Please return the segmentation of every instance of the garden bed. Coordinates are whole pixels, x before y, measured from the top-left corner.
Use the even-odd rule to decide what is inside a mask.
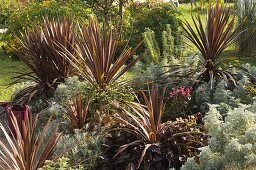
[[[0,160],[0,168],[23,170],[76,169],[86,169],[121,170],[125,169],[160,170],[175,169],[179,170],[232,169],[256,169],[256,151],[255,147],[256,137],[256,73],[255,58],[247,58],[247,52],[240,58],[241,50],[247,50],[237,38],[241,38],[244,27],[236,18],[243,19],[234,8],[230,8],[219,3],[205,7],[200,13],[196,13],[200,8],[187,9],[189,5],[180,6],[180,12],[169,3],[158,3],[151,1],[140,3],[121,1],[103,4],[96,0],[86,3],[66,1],[42,1],[23,4],[22,8],[12,10],[6,20],[9,25],[2,38],[5,42],[5,52],[16,54],[17,59],[0,56],[0,100],[11,100],[1,109],[6,112],[0,116]]]

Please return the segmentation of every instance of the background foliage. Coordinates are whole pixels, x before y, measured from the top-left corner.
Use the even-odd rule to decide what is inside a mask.
[[[70,1],[70,0],[66,1],[56,0],[49,0],[45,1],[41,1],[35,2],[30,3],[23,8],[16,10],[10,14],[6,20],[6,23],[8,27],[7,33],[3,35],[2,40],[6,42],[4,49],[7,53],[13,53],[14,48],[19,48],[19,44],[18,40],[16,36],[20,37],[20,33],[25,31],[25,29],[30,28],[35,24],[37,24],[43,21],[43,17],[47,17],[50,19],[60,20],[64,18],[69,18],[74,21],[78,21],[82,23],[85,22],[92,13],[92,10],[83,2],[79,0]]]

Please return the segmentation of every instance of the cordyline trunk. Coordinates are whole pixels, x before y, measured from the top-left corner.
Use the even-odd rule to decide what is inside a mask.
[[[211,59],[207,59],[209,60],[206,60],[205,67],[207,69],[205,73],[204,72],[204,76],[203,76],[206,82],[209,82],[211,79],[210,75],[210,71],[213,71],[214,69],[214,65],[212,64],[214,64],[212,60]]]

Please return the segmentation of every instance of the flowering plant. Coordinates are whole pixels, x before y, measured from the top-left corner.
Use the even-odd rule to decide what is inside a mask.
[[[171,113],[174,117],[178,117],[185,114],[188,110],[188,106],[191,99],[191,93],[192,87],[191,85],[187,87],[183,85],[179,87],[173,87],[170,93],[169,92],[169,97],[170,101],[169,108]]]
[[[170,94],[171,99],[172,98],[179,97],[184,98],[188,98],[190,101],[190,95],[192,88],[192,86],[186,87],[183,85],[182,86],[178,88],[176,87],[172,88],[172,90]]]

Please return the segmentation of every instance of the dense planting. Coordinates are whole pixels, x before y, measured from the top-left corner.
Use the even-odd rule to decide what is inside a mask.
[[[233,9],[217,1],[215,5],[208,5],[206,25],[200,15],[192,15],[192,21],[180,22],[178,8],[169,3],[160,3],[156,1],[134,2],[124,0],[68,1],[48,0],[37,2],[23,2],[21,9],[6,7],[12,15],[3,18],[9,29],[4,35],[8,37],[7,46],[11,45],[10,41],[18,40],[15,51],[19,59],[27,68],[29,72],[19,72],[11,84],[16,86],[11,101],[1,103],[1,119],[7,123],[0,122],[0,161],[0,169],[28,170],[69,169],[99,169],[108,170],[139,169],[143,170],[192,169],[256,169],[255,158],[256,67],[248,64],[232,66],[228,61],[228,54],[224,54],[243,32],[244,22],[236,24],[236,15]],[[22,22],[26,13],[31,20]],[[11,20],[17,15],[21,17],[19,21]],[[24,27],[19,33],[15,32],[20,26]],[[191,52],[188,46],[197,51]]]

